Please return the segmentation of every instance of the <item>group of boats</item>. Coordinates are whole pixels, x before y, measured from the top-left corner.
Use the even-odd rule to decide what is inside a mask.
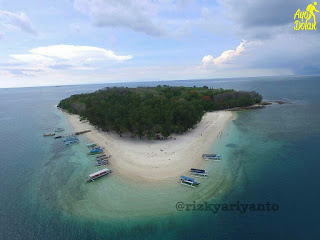
[[[86,146],[91,150],[86,154],[90,155],[94,155],[96,161],[95,165],[99,167],[101,166],[105,166],[109,164],[110,155],[103,154],[104,152],[104,148],[100,146],[99,145],[98,147],[96,143],[90,143]],[[90,182],[95,180],[103,176],[105,176],[113,172],[110,169],[106,168],[103,169],[93,173],[88,176],[87,182]],[[72,136],[74,137],[69,137],[63,140],[68,145],[79,143],[79,141],[76,136]]]
[[[103,147],[97,146],[99,147],[92,147],[91,150],[86,154],[90,155],[93,155],[102,154],[104,150],[103,151]]]
[[[97,162],[96,161],[96,166],[108,165],[109,164],[109,160],[111,156],[112,155],[107,155],[103,154],[105,155],[99,155],[95,157],[95,158]]]
[[[180,178],[180,182],[183,186],[184,185],[192,187],[195,187],[199,186],[200,182],[197,181],[193,178],[185,176],[181,176]],[[194,177],[198,177],[207,178],[208,174],[208,173],[206,170],[202,169],[191,168],[189,172],[191,173],[189,174],[196,176]],[[202,157],[204,160],[221,161],[221,155],[213,154],[203,154]]]
[[[56,133],[62,132],[66,129],[62,128],[58,128],[53,132],[55,133],[46,133],[42,135],[46,137],[49,136],[54,136],[55,139],[67,137],[62,141],[64,142],[66,146],[75,145],[73,144],[78,144],[80,142],[76,135],[78,135],[89,132],[92,130],[88,130],[76,132],[66,135],[60,135],[56,136],[55,137]]]
[[[74,136],[86,133],[91,131],[92,130],[87,130],[75,132],[67,135],[60,135],[56,136],[54,135],[56,135],[56,133],[62,132],[66,130],[63,128],[57,128],[57,129],[53,131],[55,132],[48,133],[44,133],[43,136],[45,137],[50,136],[55,136],[54,139],[61,138],[69,136]]]
[[[62,128],[56,128],[58,129],[54,130],[54,133],[44,133],[43,135],[44,137],[49,136],[55,136],[55,134],[59,132],[62,132],[66,129]]]
[[[193,178],[185,176],[181,176],[180,178],[180,182],[183,186],[184,185],[192,187],[196,187],[201,183],[197,181]],[[94,173],[90,174],[87,181],[90,182],[101,177],[109,174],[112,172],[110,169],[106,168],[105,169],[98,171]],[[96,164],[97,166],[106,165],[109,163],[109,159],[111,155],[100,154],[95,157],[95,158],[97,162]],[[189,172],[196,177],[198,177],[207,178],[208,174],[207,170],[201,169],[191,168]],[[87,154],[91,155],[95,155],[97,151],[99,151],[103,152],[103,148],[98,146],[98,148],[95,143],[90,143],[86,145],[92,150]],[[216,154],[203,154],[202,157],[206,160],[210,160],[219,161],[221,160],[221,156]]]
[[[92,149],[88,152],[88,155],[94,155],[95,157],[96,163],[95,165],[99,167],[101,166],[105,166],[109,164],[109,160],[111,157],[111,155],[102,154],[104,150],[103,147],[99,146],[98,147],[96,143],[90,143],[86,145],[88,146],[87,147]],[[113,172],[110,169],[106,168],[96,172],[89,175],[88,178],[87,182],[91,182],[103,176],[109,175],[109,174]]]
[[[95,165],[99,167],[101,166],[105,166],[109,164],[110,155],[103,154],[104,152],[103,147],[99,146],[95,143],[90,143],[86,145],[91,150],[86,154],[95,156],[96,163]],[[93,181],[103,176],[109,175],[112,171],[108,167],[93,173],[88,176],[87,182]],[[87,130],[85,131],[77,132],[69,136],[62,141],[68,146],[76,144],[80,142],[76,135],[79,135],[91,131]],[[182,185],[186,185],[191,187],[195,187],[199,186],[200,182],[196,181],[194,178],[185,176],[180,176],[180,182]],[[208,174],[207,170],[202,169],[190,168],[190,175],[197,177],[207,178]],[[221,161],[221,155],[213,154],[203,154],[202,157],[204,160]],[[46,133],[42,136],[55,136],[55,133]],[[57,128],[54,132],[61,132],[65,130],[62,128]],[[54,138],[61,138],[64,136],[57,136]]]
[[[56,139],[66,137],[63,141],[64,142],[66,146],[75,145],[73,144],[78,144],[80,142],[76,135],[80,135],[75,133],[74,133],[67,135],[63,136],[63,135],[56,136],[55,136],[56,134],[56,133],[61,132],[62,132],[66,129],[62,128],[57,128],[54,132],[54,133],[46,133],[42,135],[45,137],[50,136],[54,136],[56,137],[53,137]]]
[[[44,133],[43,136],[45,137],[50,136],[54,136],[55,139],[64,138],[65,138],[63,141],[67,147],[76,144],[77,144],[81,141],[77,138],[77,135],[83,134],[91,131],[92,130],[87,130],[76,132],[66,135],[61,135],[55,136],[56,135],[56,133],[62,132],[66,129],[61,128],[57,128],[54,132],[48,133]],[[109,164],[110,155],[102,154],[105,152],[104,151],[103,147],[99,146],[98,147],[96,143],[90,143],[86,146],[91,149],[89,151],[87,154],[90,155],[94,155],[95,157],[96,163],[95,165],[99,167],[101,166],[105,166]],[[100,170],[89,175],[87,181],[90,182],[95,180],[103,176],[109,175],[109,174],[113,172],[107,168],[103,168],[105,169]]]
[[[90,182],[95,180],[103,176],[109,175],[112,171],[110,169],[106,168],[89,175],[87,181]],[[194,178],[185,176],[181,176],[180,179],[180,184],[192,187],[196,187],[200,185],[200,182],[195,180]],[[109,160],[111,156],[111,155],[100,154],[96,156],[95,156],[96,162],[97,161],[96,165],[98,166],[105,165],[109,164]],[[207,178],[208,174],[207,170],[201,169],[191,168],[189,172],[196,177]],[[96,152],[102,152],[103,154],[103,148],[98,146],[94,143],[90,143],[86,145],[88,146],[86,147],[91,148],[91,151],[87,154],[91,155],[96,155]],[[203,153],[202,158],[206,160],[221,161],[221,156],[216,154],[204,154]]]
[[[80,142],[79,139],[75,136],[73,137],[71,137],[64,139],[65,145],[68,146],[72,145],[77,144]]]
[[[95,165],[99,167],[108,165],[111,155],[102,154],[104,153],[104,148],[100,146],[99,145],[98,147],[96,143],[91,143],[87,144],[87,147],[90,148],[89,152],[86,154],[90,155],[94,155],[96,161]],[[93,173],[88,176],[87,182],[91,182],[103,176],[104,176],[108,175],[113,172],[107,168],[103,169]],[[76,143],[80,143],[76,136],[65,138],[64,141],[67,145],[71,145]]]
[[[192,186],[190,187],[195,187],[199,185],[200,183],[193,178],[185,176],[181,176],[180,179],[180,183],[183,185]],[[189,172],[191,173],[189,174],[196,176],[194,177],[198,177],[207,178],[208,172],[206,170],[200,169],[191,168]]]
[[[88,155],[95,155],[96,162],[97,160],[96,166],[100,166],[109,164],[109,159],[111,156],[112,155],[107,155],[103,154],[103,147],[99,146],[98,147],[96,143],[90,143],[86,145],[88,146],[87,147],[92,149],[88,152]]]

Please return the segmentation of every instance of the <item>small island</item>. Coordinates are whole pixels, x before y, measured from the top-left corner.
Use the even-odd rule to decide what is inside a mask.
[[[234,112],[228,109],[257,105],[262,101],[262,97],[256,92],[249,92],[219,89],[211,89],[207,87],[179,87],[159,86],[157,87],[119,88],[107,88],[91,93],[74,95],[61,101],[58,106],[62,109],[75,132],[85,129],[92,130],[85,135],[89,142],[94,142],[103,147],[107,153],[112,155],[111,168],[114,173],[132,181],[164,182],[168,183],[177,180],[179,176],[187,174],[191,168],[200,168],[204,163],[202,154],[209,153],[215,140],[223,136],[230,120],[234,119]]]
[[[120,136],[124,133],[130,133],[132,137],[146,137],[150,140],[156,136],[167,137],[174,133],[179,134],[186,132],[200,122],[205,112],[228,109],[239,107],[246,107],[261,103],[262,99],[261,95],[255,92],[250,92],[219,89],[211,89],[206,86],[202,87],[180,87],[159,86],[155,87],[122,88],[124,87],[107,88],[91,93],[74,95],[61,101],[58,106],[70,113],[76,114],[80,116],[82,120],[88,120],[92,125],[96,126],[104,131],[116,131]]]

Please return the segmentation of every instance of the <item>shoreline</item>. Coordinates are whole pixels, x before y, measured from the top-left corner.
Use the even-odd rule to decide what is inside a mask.
[[[202,119],[196,126],[196,127],[183,134],[172,134],[171,138],[164,140],[152,140],[132,138],[125,136],[121,137],[117,134],[113,132],[104,132],[97,129],[86,121],[80,121],[78,115],[74,115],[61,110],[68,120],[73,131],[79,131],[87,129],[92,131],[82,135],[90,142],[94,142],[103,147],[106,153],[112,155],[109,166],[116,174],[128,179],[135,181],[171,181],[174,179],[178,179],[180,175],[188,175],[190,168],[200,168],[204,161],[201,157],[203,153],[208,153],[215,140],[219,138],[219,134],[224,131],[228,124],[234,117],[235,113],[230,111],[218,111],[205,113]]]

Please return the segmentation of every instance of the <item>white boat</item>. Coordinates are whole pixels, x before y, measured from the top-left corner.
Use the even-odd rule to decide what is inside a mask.
[[[94,181],[94,180],[99,178],[103,176],[105,176],[113,172],[110,169],[106,168],[104,169],[103,169],[94,173],[90,174],[88,177],[87,183],[88,182]]]
[[[194,179],[189,177],[183,176],[181,176],[180,178],[180,182],[183,186],[184,185],[192,187],[195,187],[199,185],[201,183],[194,180]]]
[[[221,155],[213,154],[204,154],[203,153],[202,158],[205,160],[220,161],[221,161]]]
[[[191,168],[190,170],[190,174],[193,175],[205,178],[207,177],[208,173],[207,171],[201,169],[197,169]]]

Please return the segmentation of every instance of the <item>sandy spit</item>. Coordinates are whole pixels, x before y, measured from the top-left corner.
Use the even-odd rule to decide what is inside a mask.
[[[78,116],[65,113],[74,131],[78,131],[90,129],[92,131],[83,135],[90,141],[88,142],[94,142],[105,148],[105,152],[112,155],[108,168],[111,168],[115,174],[120,174],[124,178],[129,178],[130,180],[147,181],[172,181],[172,179],[178,179],[180,175],[187,174],[190,169],[200,167],[203,162],[201,157],[203,153],[211,153],[208,152],[215,140],[219,138],[220,133],[224,131],[229,121],[233,119],[234,113],[230,111],[218,111],[206,113],[199,124],[195,128],[181,135],[172,134],[171,138],[164,140],[148,140],[136,138],[135,139],[128,136],[120,136],[113,132],[106,132],[100,131],[86,121],[80,121]]]

